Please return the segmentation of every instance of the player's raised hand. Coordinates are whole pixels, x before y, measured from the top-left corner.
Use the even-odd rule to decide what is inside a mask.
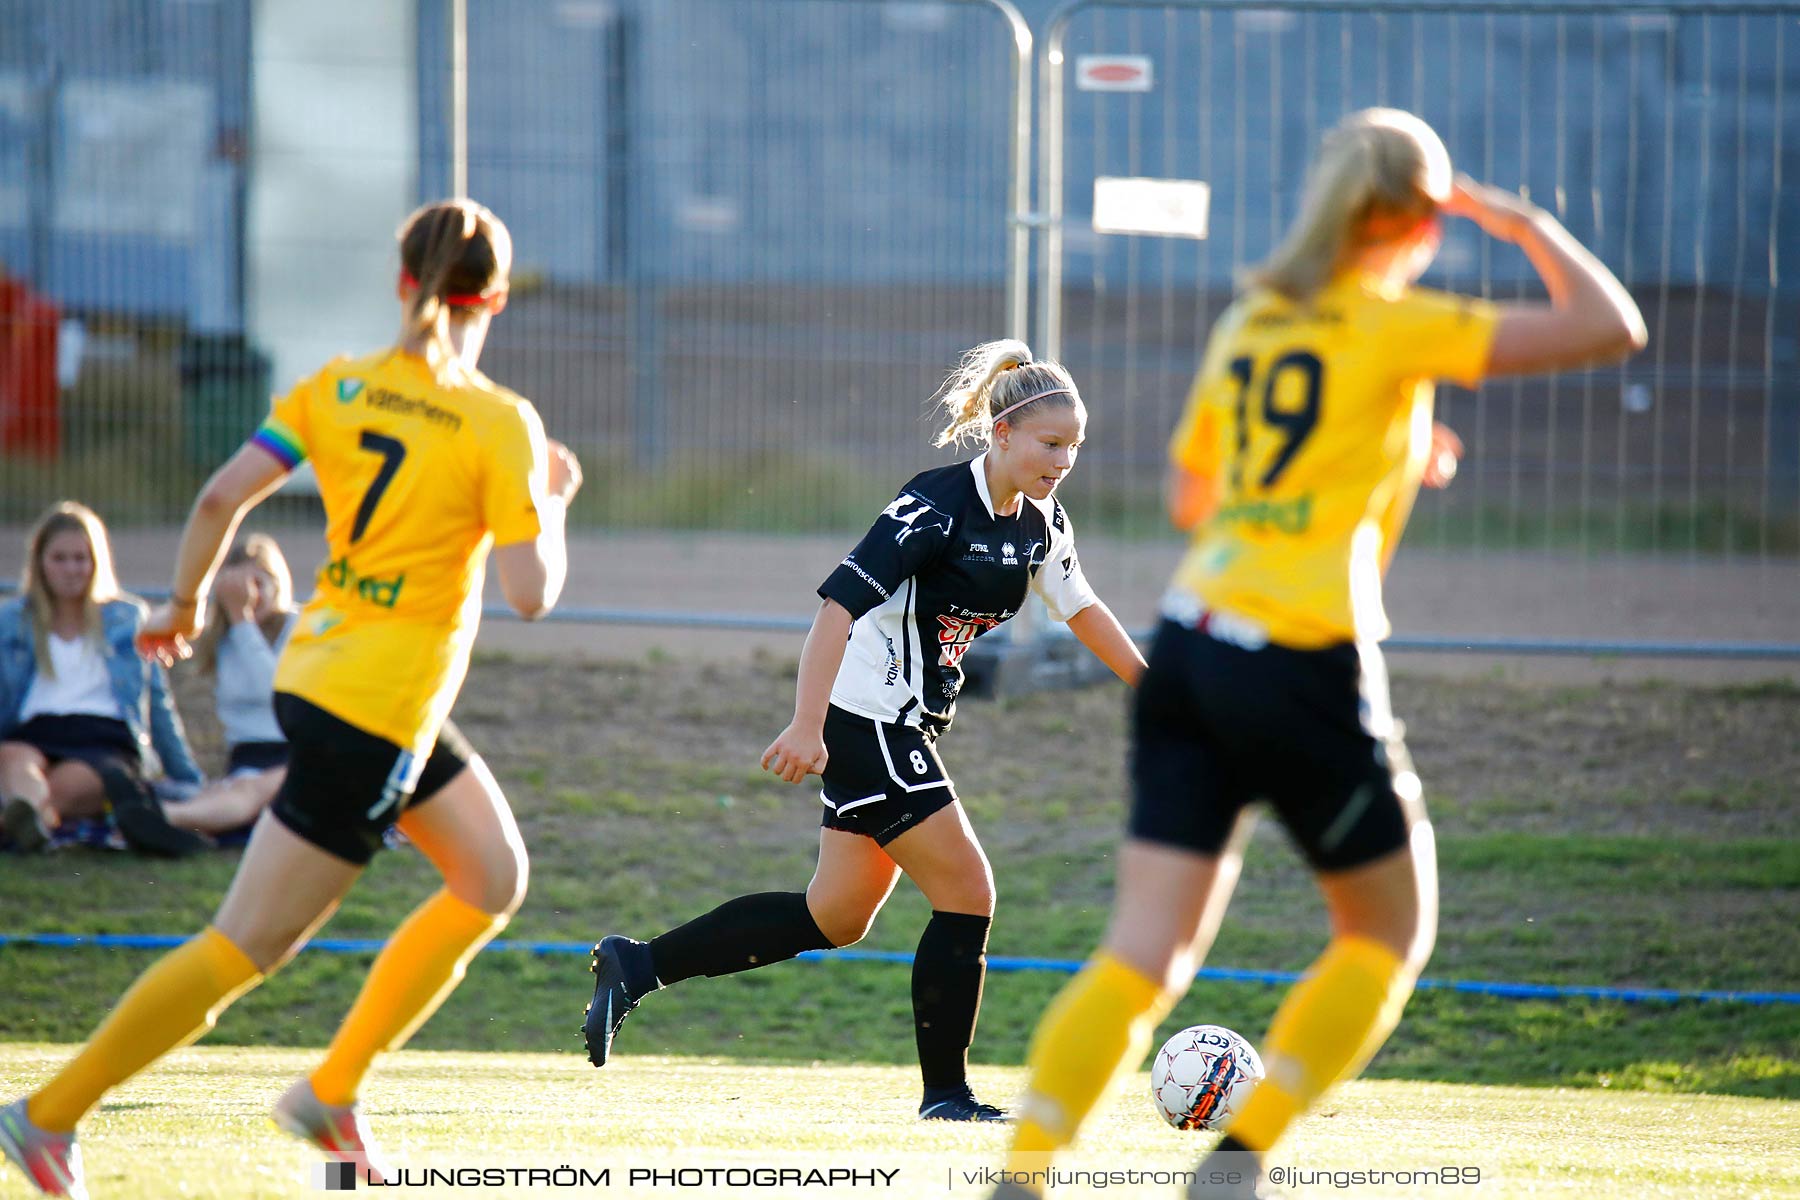
[[[246,563],[222,569],[215,578],[213,592],[228,621],[234,623],[254,621],[260,590],[255,571]]]
[[[558,496],[566,502],[572,499],[582,485],[583,475],[577,458],[564,444],[554,439],[546,439],[549,454],[548,489],[550,494]]]
[[[1422,479],[1424,486],[1439,489],[1446,488],[1455,477],[1460,460],[1464,453],[1464,446],[1457,434],[1442,422],[1436,422],[1433,427],[1431,448]]]
[[[136,646],[141,655],[167,667],[192,655],[193,645],[203,628],[203,617],[196,601],[166,603],[155,607],[136,635]]]
[[[801,730],[791,722],[764,752],[761,758],[761,768],[770,771],[789,783],[799,784],[808,774],[822,774],[828,759],[821,729]]]
[[[1491,236],[1503,241],[1514,242],[1523,236],[1531,221],[1541,210],[1519,194],[1479,182],[1468,176],[1459,174],[1454,182],[1451,194],[1442,207],[1446,213],[1472,220]]]

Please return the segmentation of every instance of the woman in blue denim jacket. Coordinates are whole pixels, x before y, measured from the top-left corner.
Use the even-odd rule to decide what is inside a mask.
[[[162,774],[175,781],[198,784],[202,781],[171,699],[164,669],[138,655],[133,641],[147,610],[141,602],[119,592],[105,530],[97,515],[81,504],[63,501],[48,512],[30,536],[20,595],[0,605],[0,822],[15,850],[40,852],[63,820],[100,815],[111,801],[118,827],[135,846],[167,854],[197,848],[191,834],[171,829],[148,800],[141,781]]]

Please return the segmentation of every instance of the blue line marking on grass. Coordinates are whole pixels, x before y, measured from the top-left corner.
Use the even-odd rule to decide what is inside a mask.
[[[1760,1005],[1800,1004],[1800,991],[1739,991],[1595,986],[1432,979],[1419,979],[1416,988],[1513,999],[1596,999],[1626,1003],[1721,1002]],[[0,933],[0,947],[19,945],[61,948],[171,949],[189,940],[186,936],[98,934]],[[989,956],[988,970],[1001,972],[1034,971],[1074,974],[1085,964],[1080,960],[1026,957]],[[851,950],[807,951],[798,957],[811,962],[871,962],[911,966],[913,955],[905,951]],[[1209,967],[1197,971],[1198,979],[1269,984],[1291,984],[1302,977],[1296,972]],[[497,940],[487,946],[488,951],[587,956],[592,950],[587,942]],[[306,949],[345,954],[378,952],[385,943],[383,939],[319,938],[309,943]]]

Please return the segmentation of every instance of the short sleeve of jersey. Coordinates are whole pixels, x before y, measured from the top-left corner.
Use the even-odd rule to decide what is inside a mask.
[[[890,599],[900,586],[940,552],[948,542],[954,523],[953,517],[918,495],[904,491],[881,513],[862,540],[819,587],[818,594],[843,606],[856,619]]]
[[[250,439],[251,443],[266,451],[291,471],[308,457],[307,441],[309,422],[308,407],[319,377],[315,375],[303,380],[287,393],[273,400],[270,414]]]
[[[1182,417],[1171,439],[1168,455],[1172,464],[1194,474],[1210,478],[1217,475],[1219,467],[1217,411],[1209,401],[1209,379],[1203,371],[1195,380]]]
[[[1391,361],[1403,365],[1404,376],[1447,380],[1471,387],[1480,383],[1486,369],[1500,313],[1495,305],[1479,298],[1415,288],[1388,306],[1382,333]]]
[[[1052,619],[1062,623],[1098,601],[1097,595],[1086,580],[1077,555],[1072,527],[1061,505],[1053,501],[1050,523],[1050,540],[1046,558],[1032,576],[1032,588],[1044,603]]]
[[[1171,439],[1169,453],[1171,463],[1194,474],[1209,478],[1217,477],[1222,466],[1219,439],[1221,406],[1230,402],[1229,393],[1224,390],[1229,384],[1222,369],[1233,336],[1241,321],[1235,307],[1219,320],[1211,337],[1179,423]]]
[[[482,515],[498,546],[535,541],[543,529],[538,507],[546,494],[548,467],[547,443],[540,418],[530,404],[523,403],[496,423],[486,440],[486,458],[482,474]]]

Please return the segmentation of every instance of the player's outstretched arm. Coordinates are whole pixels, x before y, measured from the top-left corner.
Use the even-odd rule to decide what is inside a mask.
[[[525,620],[537,620],[551,612],[558,600],[567,578],[567,555],[565,531],[566,506],[581,486],[583,477],[577,459],[562,443],[546,438],[548,454],[547,494],[538,506],[540,533],[536,539],[496,547],[494,557],[503,595],[509,605]]]
[[[1071,632],[1098,658],[1129,686],[1136,687],[1146,666],[1141,652],[1106,604],[1097,600],[1069,618],[1067,624]]]
[[[191,653],[190,641],[199,634],[203,623],[204,600],[222,556],[244,515],[278,486],[290,469],[254,442],[241,447],[205,484],[184,526],[176,555],[169,603],[156,607],[139,631],[139,651],[167,666]]]
[[[1216,479],[1177,465],[1171,465],[1165,477],[1164,492],[1165,508],[1172,526],[1179,532],[1188,533],[1209,518],[1218,508],[1220,501],[1220,489]]]
[[[823,728],[831,692],[846,648],[853,619],[848,610],[832,599],[822,601],[803,648],[797,676],[794,718],[762,754],[760,765],[790,783],[800,783],[808,774],[822,773],[828,760],[823,738]]]
[[[1622,358],[1647,345],[1647,331],[1637,304],[1610,270],[1561,226],[1552,215],[1515,194],[1460,176],[1444,211],[1475,221],[1489,235],[1518,245],[1532,263],[1549,293],[1549,304],[1502,304],[1485,374],[1489,376],[1538,372]]]

